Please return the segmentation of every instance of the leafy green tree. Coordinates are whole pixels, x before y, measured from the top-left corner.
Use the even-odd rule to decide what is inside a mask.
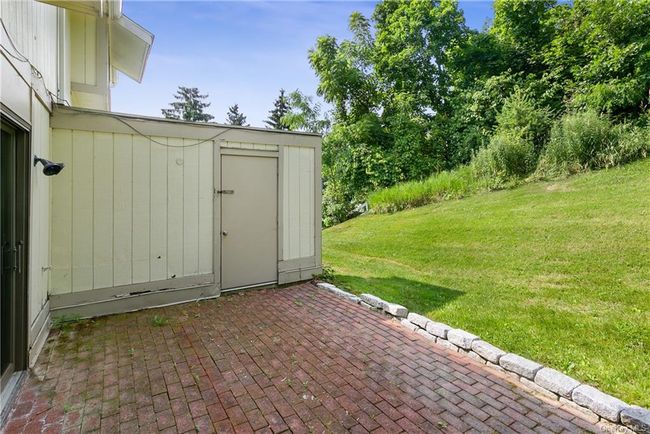
[[[495,0],[493,5],[494,11],[494,20],[489,32],[497,37],[504,50],[511,69],[517,72],[521,71],[538,74],[543,71],[543,52],[554,36],[554,30],[549,20],[550,12],[557,5],[557,0]]]
[[[247,126],[246,121],[246,116],[239,111],[238,103],[234,105],[229,107],[227,114],[226,122],[231,125],[242,126]]]
[[[544,52],[544,59],[549,68],[547,80],[557,83],[571,108],[590,108],[619,117],[627,118],[640,116],[648,107],[650,94],[650,0],[606,0],[595,2],[583,0],[576,0],[571,8],[565,4],[554,9],[551,20],[557,31],[555,37]]]
[[[373,67],[374,40],[371,35],[371,25],[369,20],[360,13],[356,12],[351,15],[349,22],[349,28],[353,36],[351,40],[346,40],[339,43],[333,36],[323,36],[318,38],[316,46],[309,54],[310,63],[319,79],[317,94],[334,106],[334,117],[342,122],[353,122],[376,109],[380,92],[380,84],[375,77]]]
[[[176,101],[169,104],[171,108],[161,110],[164,117],[170,119],[180,119],[188,121],[201,122],[210,122],[214,117],[203,110],[211,105],[204,100],[209,96],[200,94],[197,88],[192,88],[180,86],[174,96]]]
[[[282,119],[288,113],[289,109],[289,103],[287,98],[285,95],[285,90],[280,88],[280,93],[278,97],[274,102],[274,107],[269,113],[268,119],[264,121],[269,128],[283,130],[288,130],[289,126],[284,123]]]
[[[435,113],[444,110],[446,97],[450,88],[450,79],[446,66],[449,52],[466,37],[467,33],[463,15],[455,0],[412,1],[408,0],[383,1],[377,5],[373,16],[376,23],[376,72],[389,91],[389,95],[410,94],[409,100],[415,105],[414,109],[424,112],[431,111]]]
[[[385,0],[378,3],[370,20],[359,13],[352,14],[348,23],[352,37],[343,41],[330,36],[319,37],[308,59],[319,80],[317,94],[333,107],[332,125],[323,141],[324,222],[333,223],[349,217],[351,211],[371,190],[402,181],[421,178],[478,159],[474,166],[488,168],[481,173],[505,173],[509,178],[526,176],[549,144],[549,127],[553,119],[586,110],[607,114],[615,122],[644,123],[650,104],[650,0],[576,0],[569,2],[554,0],[494,0],[494,21],[480,31],[468,29],[456,0]],[[284,120],[297,129],[316,130],[312,102],[298,99]]]
[[[331,122],[328,115],[322,112],[321,103],[315,102],[313,96],[308,96],[297,90],[288,95],[289,110],[282,118],[282,122],[289,127],[290,130],[295,130],[311,132],[322,134],[327,133],[330,127]]]

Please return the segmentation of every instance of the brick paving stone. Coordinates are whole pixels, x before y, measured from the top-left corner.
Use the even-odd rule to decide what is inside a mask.
[[[99,318],[76,326],[72,331],[52,331],[32,373],[23,384],[10,411],[3,431],[8,434],[30,432],[152,432],[177,433],[196,432],[243,433],[318,432],[387,433],[402,432],[579,432],[599,430],[590,419],[556,401],[533,395],[530,390],[506,375],[404,328],[396,321],[307,283],[286,288],[250,291],[206,301]],[[154,327],[150,321],[154,314],[169,318],[166,326]]]

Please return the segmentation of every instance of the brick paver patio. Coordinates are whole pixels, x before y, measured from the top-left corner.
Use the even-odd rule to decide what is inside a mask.
[[[532,394],[530,390],[467,356],[450,351],[402,327],[397,322],[305,283],[291,288],[250,291],[211,300],[101,318],[64,331],[52,332],[35,368],[21,390],[5,427],[5,432],[243,432],[374,432],[582,432],[598,430],[571,409]]]

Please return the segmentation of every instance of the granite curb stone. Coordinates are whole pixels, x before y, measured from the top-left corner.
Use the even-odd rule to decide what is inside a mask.
[[[488,343],[479,339],[472,342],[472,350],[486,360],[495,364],[499,364],[499,359],[504,355],[508,353]]]
[[[572,391],[582,383],[556,370],[550,368],[544,367],[537,372],[534,378],[534,382],[538,385],[548,390],[566,398],[570,398]]]
[[[343,290],[331,284],[327,283],[320,282],[316,285],[321,288],[329,291],[337,295],[350,300],[356,303],[360,301],[359,297],[353,294]]]
[[[430,321],[430,320],[422,315],[416,313],[410,312],[407,317],[407,318],[410,322],[423,329],[426,329],[427,323],[431,322]]]
[[[466,331],[459,329],[450,329],[447,334],[447,340],[457,346],[461,348],[467,350],[471,350],[473,342],[479,339],[478,336],[472,334]]]
[[[451,327],[443,323],[433,321],[429,321],[426,325],[426,331],[431,334],[443,339],[447,339],[447,335],[448,331],[452,329]]]
[[[412,331],[416,331],[418,328],[417,326],[413,324],[407,319],[401,319],[400,321],[401,325],[405,326],[407,328]]]
[[[384,311],[389,314],[398,318],[406,318],[409,312],[407,308],[401,305],[393,303],[385,302],[384,307]]]
[[[499,365],[506,370],[517,374],[530,380],[534,380],[535,375],[543,366],[540,364],[515,354],[509,353],[500,358]]]
[[[620,418],[624,425],[640,434],[650,434],[650,410],[636,406],[631,406],[621,411]]]
[[[591,410],[600,416],[608,420],[615,422],[619,421],[621,410],[628,408],[627,404],[620,400],[604,393],[591,386],[583,384],[574,389],[572,393],[572,400],[576,403]]]
[[[383,310],[385,305],[386,305],[386,302],[380,298],[371,294],[370,294],[365,293],[360,295],[360,299],[364,302],[377,309],[379,309]]]

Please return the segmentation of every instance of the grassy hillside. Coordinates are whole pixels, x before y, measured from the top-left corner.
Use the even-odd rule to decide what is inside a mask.
[[[433,319],[467,330],[500,347],[552,366],[634,404],[650,407],[650,158],[621,168],[599,171],[554,182],[530,184],[513,190],[480,194],[466,199],[440,203],[389,215],[363,216],[326,230],[324,234],[324,262],[334,269],[336,283],[355,292],[371,292],[387,300],[402,304]]]

